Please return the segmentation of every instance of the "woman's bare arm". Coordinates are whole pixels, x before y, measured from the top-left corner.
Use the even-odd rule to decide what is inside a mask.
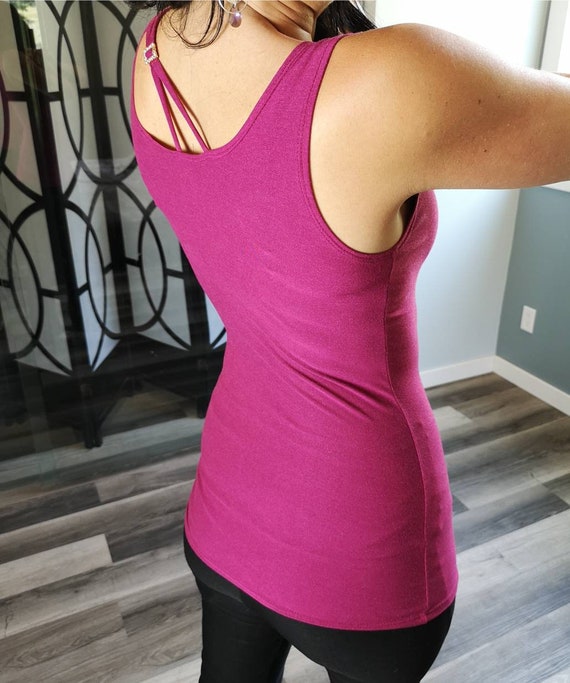
[[[360,61],[368,83],[368,111],[377,113],[382,134],[374,136],[365,128],[358,133],[373,165],[375,156],[385,171],[389,160],[391,185],[405,196],[424,189],[441,188],[510,188],[540,185],[570,178],[570,82],[561,75],[511,65],[471,42],[444,31],[421,25],[407,24],[361,34],[356,59]]]

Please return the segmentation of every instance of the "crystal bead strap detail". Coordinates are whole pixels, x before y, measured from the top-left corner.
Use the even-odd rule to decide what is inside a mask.
[[[143,54],[144,63],[149,64],[158,58],[158,54],[156,45],[154,42],[145,47]]]

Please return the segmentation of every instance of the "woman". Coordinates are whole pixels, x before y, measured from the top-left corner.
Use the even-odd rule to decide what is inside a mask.
[[[456,36],[417,24],[374,29],[350,3],[313,0],[227,3],[219,2],[137,2],[134,6],[156,6],[160,13],[150,23],[135,58],[132,111],[133,140],[143,179],[173,227],[197,277],[224,321],[228,339],[223,369],[212,396],[203,431],[201,457],[185,520],[185,552],[203,599],[202,683],[267,683],[280,680],[291,644],[325,667],[332,682],[419,682],[433,663],[449,629],[457,586],[449,485],[439,435],[418,375],[414,293],[415,277],[433,242],[437,217],[433,188],[530,186],[570,178],[570,86],[564,78],[509,66]]]

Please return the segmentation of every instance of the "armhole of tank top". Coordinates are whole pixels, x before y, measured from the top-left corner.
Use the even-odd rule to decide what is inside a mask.
[[[390,257],[402,247],[408,239],[417,221],[417,217],[424,193],[417,193],[413,212],[401,236],[393,246],[380,252],[361,252],[342,241],[332,230],[325,219],[319,208],[312,182],[310,150],[312,129],[315,110],[320,90],[330,59],[335,48],[342,38],[350,33],[329,39],[334,42],[332,48],[324,50],[315,73],[314,79],[310,86],[309,93],[302,117],[302,130],[300,138],[300,148],[298,156],[300,167],[299,171],[302,193],[320,231],[329,243],[342,252],[358,259],[367,260],[379,260]]]

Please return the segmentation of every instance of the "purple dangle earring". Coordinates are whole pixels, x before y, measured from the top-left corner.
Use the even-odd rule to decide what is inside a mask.
[[[218,0],[218,3],[224,12],[230,13],[229,21],[230,25],[236,28],[240,26],[242,22],[242,11],[248,4],[247,0],[230,0],[232,7],[228,10],[225,6],[225,0]]]

